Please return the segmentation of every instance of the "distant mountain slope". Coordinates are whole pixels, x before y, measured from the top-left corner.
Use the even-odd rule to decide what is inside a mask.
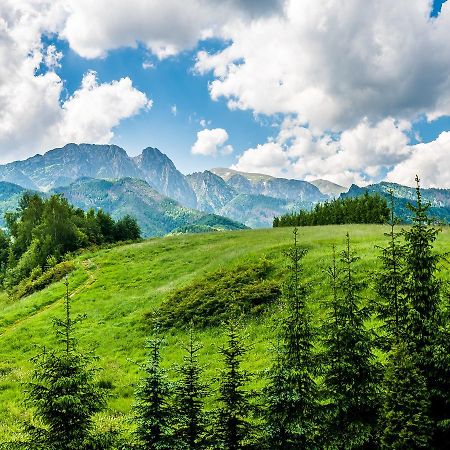
[[[340,194],[348,191],[348,188],[329,181],[321,179],[316,180],[309,182],[319,189],[322,194],[327,195],[331,197],[339,197]]]
[[[67,186],[82,177],[102,179],[118,179],[128,177],[143,179],[153,186],[161,193],[172,198],[189,207],[196,207],[196,196],[185,179],[184,175],[179,172],[171,160],[157,149],[150,147],[144,150],[140,156],[133,158],[129,157],[125,150],[115,145],[73,144],[68,144],[63,147],[51,150],[42,155],[37,155],[26,160],[0,166],[0,181],[6,181],[14,183],[26,188],[44,191],[48,191],[58,186]]]
[[[203,211],[208,212],[216,212],[238,195],[238,192],[230,186],[220,177],[209,171],[202,172],[196,172],[186,176],[188,182],[196,195],[198,208]]]
[[[6,182],[0,182],[0,228],[3,228],[5,225],[4,216],[6,212],[10,211],[14,211],[17,207],[19,203],[19,199],[26,190],[22,187],[15,184],[10,183]]]
[[[294,179],[278,178],[263,174],[239,172],[231,169],[215,168],[210,171],[222,177],[228,184],[241,193],[256,195],[262,195],[297,202],[306,202],[313,203],[324,200],[329,197],[321,193],[317,187],[308,182]]]
[[[113,218],[117,219],[129,214],[136,218],[145,236],[161,236],[181,227],[201,225],[203,231],[234,229],[241,229],[245,226],[225,218],[208,214],[182,206],[176,201],[161,194],[144,181],[138,179],[126,178],[113,181],[109,180],[89,179],[85,178],[77,181],[68,186],[55,188],[52,192],[64,195],[70,203],[85,210],[90,208],[101,209],[111,214]]]
[[[251,181],[257,181],[266,180],[274,178],[270,175],[257,173],[251,173],[243,172],[235,170],[228,168],[213,168],[209,170],[226,181],[228,181],[232,176],[236,175],[240,175],[246,178]]]
[[[292,206],[285,200],[261,195],[243,194],[239,194],[219,210],[220,214],[242,222],[252,228],[271,227],[275,216],[278,216],[291,210]]]
[[[318,188],[305,181],[284,179],[262,174],[250,174],[229,169],[215,168],[210,171],[198,172],[186,176],[196,194],[199,209],[210,212],[214,212],[246,224],[251,227],[271,227],[274,218],[294,209],[304,208],[309,209],[316,203],[329,198],[320,192]]]
[[[395,211],[397,216],[406,222],[411,222],[411,213],[407,207],[408,202],[414,204],[416,197],[416,192],[415,188],[409,187],[394,183],[384,182],[370,185],[364,187],[360,187],[356,185],[352,185],[347,193],[341,194],[341,197],[354,197],[364,195],[365,192],[373,193],[377,193],[388,199],[390,198],[389,190],[392,190],[395,198]],[[439,220],[450,223],[450,189],[422,188],[421,191],[423,201],[431,204],[430,211],[430,215]]]
[[[197,197],[183,174],[177,170],[173,162],[164,154],[155,148],[149,147],[144,149],[141,155],[133,158],[134,162],[143,175],[143,179],[152,184],[160,192],[185,206],[193,208],[197,208]]]

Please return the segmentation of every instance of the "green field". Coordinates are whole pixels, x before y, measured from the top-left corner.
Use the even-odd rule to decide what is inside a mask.
[[[266,257],[280,268],[274,276],[281,278],[284,251],[291,244],[292,228],[280,228],[192,235],[182,235],[151,239],[140,243],[83,253],[75,258],[77,268],[70,276],[73,313],[88,316],[77,329],[81,349],[92,350],[99,356],[100,379],[112,388],[108,413],[101,419],[122,421],[130,410],[139,371],[133,361],[142,361],[143,345],[150,332],[150,323],[145,317],[161,304],[170,293],[179,288],[201,279],[207,280],[210,272]],[[5,293],[0,293],[0,436],[5,436],[18,427],[18,421],[30,415],[23,403],[23,383],[28,380],[32,366],[30,360],[43,346],[49,348],[56,345],[51,320],[62,313],[64,286],[61,281],[40,292],[18,301],[9,300]],[[323,314],[322,302],[327,293],[323,271],[330,262],[331,248],[333,243],[341,247],[348,230],[355,249],[362,258],[358,264],[362,276],[372,281],[379,251],[375,247],[385,243],[384,226],[364,225],[343,225],[339,226],[309,227],[300,229],[300,245],[309,249],[305,261],[305,273],[312,285],[311,306],[318,324]],[[245,366],[255,372],[261,371],[268,363],[274,326],[270,319],[278,313],[274,307],[264,314],[245,321],[246,340],[253,345]],[[223,338],[221,326],[198,331],[198,337],[204,345],[200,361],[206,365],[206,376],[212,378],[218,363],[217,349]],[[163,353],[168,368],[182,361],[182,344],[186,338],[186,331],[172,330],[166,333],[167,345]],[[446,227],[440,235],[435,248],[439,251],[450,251],[450,228]],[[373,291],[368,289],[368,301],[373,297]],[[256,377],[253,383],[262,383],[261,378]],[[449,279],[448,266],[443,276]]]

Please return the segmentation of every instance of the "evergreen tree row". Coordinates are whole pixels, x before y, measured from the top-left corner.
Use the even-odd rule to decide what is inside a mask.
[[[18,209],[14,212],[6,213],[5,218],[7,226],[6,233],[0,229],[0,280],[7,289],[17,285],[20,281],[30,276],[35,269],[44,270],[60,261],[67,253],[96,244],[114,243],[119,241],[136,240],[140,238],[140,230],[136,220],[128,215],[117,221],[113,220],[110,215],[100,210],[96,212],[92,209],[87,212],[73,207],[66,199],[58,195],[45,198],[37,194],[25,193],[20,200]]]
[[[177,369],[178,379],[173,382],[162,367],[162,339],[156,336],[147,343],[147,360],[141,365],[142,379],[136,392],[133,442],[124,442],[117,433],[97,431],[94,425],[94,415],[105,406],[106,396],[94,381],[92,358],[78,351],[72,330],[79,318],[72,319],[70,312],[70,295],[67,289],[65,318],[55,322],[62,346],[59,351],[42,353],[35,361],[36,367],[33,379],[27,389],[27,398],[35,413],[35,421],[26,430],[26,437],[11,448],[44,449],[140,449],[144,450],[195,449],[255,450],[346,449],[448,449],[450,442],[450,321],[442,283],[438,277],[440,257],[432,250],[439,231],[430,221],[417,186],[417,206],[411,207],[415,217],[412,227],[397,232],[395,216],[391,214],[386,246],[380,249],[380,269],[375,278],[377,300],[375,304],[368,302],[366,285],[358,272],[358,259],[347,233],[344,250],[337,252],[333,246],[325,279],[328,294],[324,300],[326,314],[320,327],[313,326],[309,309],[309,299],[312,289],[303,272],[305,250],[297,244],[298,231],[294,230],[294,244],[287,253],[288,267],[283,293],[282,311],[276,326],[276,340],[262,390],[255,392],[249,388],[250,374],[242,368],[251,351],[246,345],[237,320],[231,320],[226,327],[226,342],[219,350],[223,368],[217,375],[217,391],[208,388],[198,357],[201,348],[192,334],[186,346],[183,364]],[[386,358],[376,357],[381,350]]]
[[[363,196],[340,198],[316,204],[314,208],[310,211],[302,210],[298,212],[288,213],[280,217],[275,217],[273,223],[273,227],[300,226],[328,225],[335,224],[381,224],[386,223],[389,217],[389,209],[386,200],[378,194],[370,195],[366,192]]]

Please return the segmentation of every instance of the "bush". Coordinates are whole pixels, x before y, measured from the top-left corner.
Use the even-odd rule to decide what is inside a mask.
[[[229,319],[236,310],[244,314],[258,315],[262,312],[280,296],[280,283],[274,279],[274,270],[272,265],[266,258],[256,261],[248,261],[231,268],[221,269],[207,275],[176,291],[163,303],[156,314],[159,325],[165,328],[174,327],[184,327],[190,325],[192,321],[195,326],[202,327],[218,325]]]
[[[11,297],[15,299],[20,299],[44,288],[54,282],[59,281],[75,269],[75,265],[73,261],[64,261],[48,269],[39,275],[37,275],[39,270],[35,269],[29,277],[21,282],[14,288],[10,292]]]

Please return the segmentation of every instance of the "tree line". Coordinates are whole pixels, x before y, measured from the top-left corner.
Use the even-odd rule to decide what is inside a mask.
[[[328,225],[335,224],[383,224],[387,222],[389,217],[389,208],[386,199],[377,194],[370,196],[366,190],[365,195],[358,197],[348,197],[335,199],[321,203],[317,203],[311,211],[303,210],[296,212],[288,213],[279,217],[275,217],[273,221],[273,227],[300,226]]]
[[[17,211],[5,213],[6,231],[0,230],[0,283],[8,290],[13,288],[29,277],[33,279],[41,275],[47,269],[62,261],[67,253],[91,246],[130,240],[138,240],[141,234],[139,226],[134,218],[128,215],[116,221],[107,213],[100,210],[96,212],[92,209],[86,212],[73,206],[63,197],[59,195],[53,195],[45,199],[40,195],[27,192],[21,197]]]
[[[198,357],[201,348],[192,331],[186,345],[184,362],[177,370],[178,380],[170,380],[162,364],[162,337],[156,334],[147,343],[147,358],[141,366],[142,379],[136,391],[133,440],[125,442],[117,432],[100,432],[95,426],[94,415],[106,407],[106,393],[95,382],[92,357],[78,350],[73,332],[79,318],[71,318],[68,284],[65,305],[65,317],[55,322],[61,345],[58,349],[41,353],[36,359],[33,377],[26,390],[28,402],[34,413],[35,421],[25,431],[25,438],[12,444],[18,448],[55,450],[76,449],[224,449],[228,450],[261,449],[273,450],[330,449],[447,449],[450,442],[450,326],[448,298],[439,275],[441,258],[433,249],[439,231],[429,217],[417,186],[417,206],[410,206],[415,220],[410,228],[399,230],[392,212],[385,246],[379,249],[380,267],[375,278],[377,300],[374,304],[368,301],[367,290],[358,270],[358,259],[347,233],[344,249],[330,248],[329,265],[324,274],[327,289],[323,301],[326,314],[320,326],[314,326],[308,305],[312,289],[304,274],[304,261],[307,251],[298,244],[298,230],[294,229],[294,242],[287,254],[287,275],[283,289],[282,314],[277,320],[276,337],[271,353],[271,361],[264,373],[264,388],[254,392],[248,387],[252,375],[243,369],[242,363],[250,357],[252,349],[244,344],[243,331],[236,318],[225,325],[226,343],[218,349],[224,368],[217,373],[218,393],[212,400]]]

